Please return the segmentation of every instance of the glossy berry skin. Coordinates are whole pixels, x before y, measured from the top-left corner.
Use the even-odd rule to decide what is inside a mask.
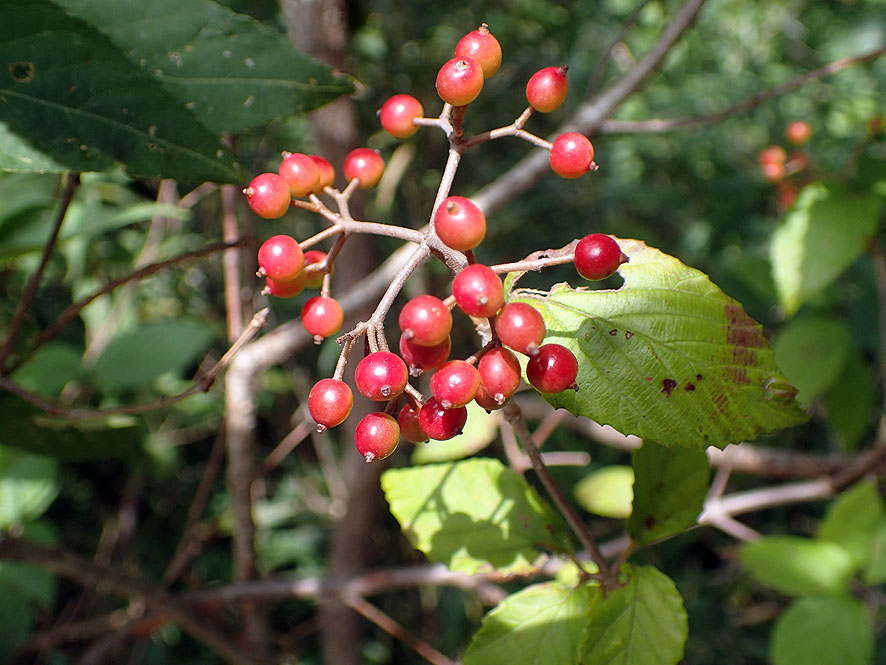
[[[336,427],[347,419],[353,407],[353,394],[350,388],[345,382],[330,378],[319,380],[312,388],[308,398],[308,409],[315,422],[325,428]]]
[[[504,304],[504,295],[502,279],[490,267],[480,264],[471,264],[458,273],[453,282],[452,290],[458,307],[468,315],[477,318],[486,318],[494,316]]]
[[[306,271],[306,282],[305,287],[314,289],[322,287],[323,279],[326,273],[323,271]],[[304,263],[306,267],[312,264],[319,263],[326,259],[326,253],[319,250],[309,250],[304,253]],[[333,271],[330,267],[330,273]]]
[[[559,393],[569,388],[576,388],[575,381],[578,369],[577,361],[573,353],[562,345],[551,343],[540,346],[537,354],[529,359],[526,370],[528,380],[539,392],[551,394]]]
[[[344,175],[348,182],[356,178],[360,189],[370,189],[376,186],[384,173],[385,165],[384,161],[379,153],[368,148],[358,148],[351,151],[345,158],[343,168]]]
[[[265,241],[259,248],[257,258],[261,274],[277,282],[287,282],[293,280],[304,270],[304,256],[298,242],[293,238],[287,235],[275,235]]]
[[[400,429],[396,420],[391,416],[382,412],[373,412],[365,416],[358,424],[355,430],[355,445],[358,451],[367,462],[384,459],[393,453],[397,448],[400,437]]]
[[[498,314],[495,324],[496,333],[502,343],[517,352],[533,356],[538,350],[546,334],[546,328],[543,318],[539,312],[530,305],[520,302],[513,302],[505,305]]]
[[[432,346],[424,346],[418,345],[401,335],[399,343],[400,354],[409,367],[410,375],[419,376],[423,371],[439,367],[448,359],[451,352],[451,337],[449,336],[440,344]]]
[[[516,392],[521,380],[521,370],[519,362],[514,353],[502,347],[494,347],[483,354],[478,364],[478,371],[481,381],[481,387],[496,405],[496,408],[504,405]]]
[[[568,80],[566,75],[567,67],[547,67],[538,71],[529,79],[526,89],[527,99],[532,108],[539,112],[548,113],[553,111],[560,107],[567,97],[569,86]]]
[[[457,44],[455,50],[455,56],[468,56],[480,65],[485,79],[491,78],[499,69],[502,61],[502,51],[499,41],[489,32],[488,25],[484,23],[477,29],[464,36]]]
[[[443,101],[454,106],[464,106],[475,100],[483,89],[484,75],[481,66],[472,58],[464,56],[456,56],[443,65],[439,71],[436,80],[436,87],[438,94]]]
[[[467,417],[467,407],[460,407],[446,410],[435,398],[431,397],[423,405],[419,413],[419,423],[422,429],[430,439],[439,440],[448,440],[462,433]]]
[[[292,197],[299,198],[304,197],[313,192],[319,186],[320,174],[317,164],[310,156],[299,153],[284,153],[284,158],[278,170],[280,175],[287,181]]]
[[[435,346],[441,343],[449,336],[452,326],[452,318],[451,313],[442,300],[430,295],[421,295],[412,299],[403,306],[398,319],[401,331],[407,339],[420,346]]]
[[[335,170],[333,166],[328,160],[321,156],[317,155],[310,155],[310,158],[314,161],[318,168],[319,178],[313,193],[318,194],[322,193],[325,187],[329,187],[333,186],[335,178]]]
[[[275,173],[264,173],[255,177],[243,192],[251,209],[259,216],[268,219],[280,218],[290,208],[291,196],[289,185],[283,177]]]
[[[807,142],[811,137],[812,130],[808,122],[802,121],[793,121],[786,126],[785,133],[787,141],[795,145],[801,145]]]
[[[408,381],[408,371],[406,365],[402,359],[393,353],[385,351],[378,351],[365,356],[357,365],[355,371],[355,383],[359,392],[370,400],[379,401],[387,401],[400,395],[404,390]]]
[[[628,261],[628,257],[624,255],[616,241],[608,235],[597,233],[583,237],[576,245],[574,263],[579,274],[587,280],[596,281],[604,279],[612,275],[621,264]]]
[[[489,412],[503,408],[510,400],[510,397],[501,401],[494,396],[490,394],[482,383],[475,398],[475,402],[482,408]]]
[[[433,397],[446,409],[450,409],[464,406],[474,399],[480,384],[480,377],[476,367],[463,360],[451,360],[436,370],[431,378],[430,387]]]
[[[427,442],[429,438],[420,425],[419,418],[420,408],[410,403],[403,407],[398,414],[397,421],[400,428],[401,437],[412,443],[420,443]]]
[[[292,280],[285,282],[278,282],[266,277],[266,283],[262,293],[264,295],[271,295],[282,298],[291,298],[299,294],[304,290],[306,282],[306,274],[303,270]]]
[[[413,119],[424,116],[422,104],[413,96],[406,94],[397,94],[385,101],[378,113],[379,119],[383,128],[395,138],[404,139],[414,135],[419,129],[418,125],[413,124]]]
[[[343,321],[343,311],[341,305],[333,298],[322,296],[317,296],[306,301],[301,312],[301,320],[305,328],[312,336],[325,338],[333,335],[341,328]]]
[[[459,196],[450,196],[439,206],[434,216],[434,229],[441,241],[449,247],[458,251],[466,251],[474,248],[484,239],[486,232],[486,219],[479,207],[469,199]]]
[[[571,179],[579,178],[592,168],[594,153],[593,147],[589,139],[581,134],[573,132],[567,132],[557,137],[553,143],[550,153],[550,164],[554,172],[564,178]]]

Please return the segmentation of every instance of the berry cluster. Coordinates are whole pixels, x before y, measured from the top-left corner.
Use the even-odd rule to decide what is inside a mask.
[[[797,149],[789,156],[786,150],[781,145],[770,145],[759,152],[758,157],[761,173],[764,179],[777,186],[779,205],[784,211],[792,205],[798,194],[798,189],[794,176],[806,170],[810,164],[809,156],[798,148],[810,140],[812,132],[810,125],[804,121],[792,121],[785,129],[785,139]]]
[[[427,229],[419,230],[354,220],[348,210],[347,200],[355,190],[376,187],[384,172],[384,161],[377,151],[361,147],[348,154],[342,169],[348,185],[342,190],[334,188],[335,170],[328,161],[319,156],[286,153],[277,173],[261,173],[244,191],[251,209],[264,218],[280,218],[291,206],[319,213],[331,223],[330,228],[301,243],[286,235],[274,235],[262,244],[258,252],[259,276],[266,278],[265,294],[292,298],[306,288],[320,288],[320,294],[306,301],[301,316],[304,327],[318,341],[337,333],[343,322],[342,306],[330,295],[333,264],[345,239],[357,233],[371,233],[409,240],[417,244],[416,252],[389,288],[372,317],[338,339],[343,348],[333,377],[319,380],[309,393],[308,408],[321,431],[344,423],[353,408],[354,394],[341,377],[357,340],[365,334],[368,351],[355,367],[354,382],[360,395],[387,406],[364,417],[356,428],[355,445],[367,461],[388,457],[402,438],[414,443],[449,439],[461,433],[467,419],[467,405],[473,401],[488,411],[504,408],[521,385],[520,355],[526,356],[526,379],[539,392],[551,394],[577,388],[578,361],[570,350],[559,344],[545,343],[546,329],[542,315],[528,303],[506,302],[501,273],[544,267],[573,260],[578,273],[591,281],[611,276],[626,258],[613,237],[594,233],[540,260],[494,266],[479,263],[473,253],[486,237],[487,221],[482,209],[468,197],[450,194],[449,188],[461,154],[473,145],[505,136],[515,136],[549,151],[551,169],[563,178],[576,178],[596,169],[593,144],[583,135],[569,131],[549,142],[522,129],[533,112],[551,113],[564,103],[568,90],[567,67],[545,67],[531,76],[526,87],[527,108],[513,124],[466,139],[463,128],[464,110],[482,91],[485,80],[497,72],[502,62],[502,47],[485,24],[458,41],[453,58],[440,67],[435,87],[445,106],[437,118],[425,118],[422,104],[412,95],[397,94],[388,99],[377,113],[382,127],[395,138],[407,139],[425,125],[441,128],[451,143],[450,158]],[[429,256],[441,257],[456,274],[446,300],[425,293],[411,299],[399,310],[399,354],[389,350],[382,324],[407,277]],[[490,328],[490,340],[467,359],[452,359],[451,333],[455,309]],[[303,250],[321,240],[338,236],[329,253]],[[427,399],[409,380],[427,376]],[[337,213],[319,198],[322,193],[337,203]]]

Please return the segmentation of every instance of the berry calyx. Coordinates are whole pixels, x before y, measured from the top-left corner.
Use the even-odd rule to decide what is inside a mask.
[[[485,265],[479,264],[471,264],[458,273],[453,282],[452,290],[458,307],[469,316],[479,318],[493,317],[504,304],[504,295],[502,279],[492,269]]]
[[[343,311],[341,305],[334,298],[323,296],[317,296],[306,301],[301,312],[302,323],[307,331],[314,337],[326,338],[334,334],[341,328],[343,321]]]
[[[419,423],[422,429],[430,439],[439,440],[448,440],[462,433],[467,417],[467,407],[460,407],[446,410],[435,398],[430,397],[421,408],[419,414]]]
[[[443,101],[454,106],[463,106],[469,104],[477,98],[482,90],[484,81],[484,75],[482,67],[472,58],[465,56],[456,56],[443,65],[436,76],[436,87],[438,94]]]
[[[379,401],[387,401],[400,395],[404,390],[408,381],[408,371],[406,365],[402,359],[393,353],[385,351],[378,351],[365,356],[358,364],[355,369],[355,384],[359,392],[370,400]]]
[[[376,186],[384,173],[385,165],[384,161],[379,153],[368,148],[358,148],[351,151],[344,160],[343,171],[348,183],[356,178],[360,189],[370,189]]]
[[[302,271],[292,280],[285,282],[278,282],[266,277],[266,284],[262,291],[262,295],[271,295],[282,298],[291,298],[301,293],[305,288],[307,272]]]
[[[528,380],[539,392],[551,394],[559,393],[569,388],[577,389],[575,382],[578,369],[578,363],[573,353],[562,345],[551,343],[540,346],[537,354],[529,359],[526,371]]]
[[[404,139],[414,135],[419,129],[418,125],[413,124],[414,119],[423,116],[424,112],[421,103],[413,96],[406,94],[397,94],[385,101],[378,113],[379,120],[383,128],[395,138]]]
[[[433,397],[446,409],[461,407],[473,400],[477,393],[480,383],[480,377],[476,367],[463,360],[451,360],[436,370],[431,378],[430,387]]]
[[[396,420],[391,416],[382,412],[373,412],[365,416],[358,424],[355,430],[355,445],[358,451],[367,462],[384,459],[395,451],[398,445],[400,437],[400,429]]]
[[[596,281],[604,279],[612,275],[622,263],[629,261],[628,257],[624,254],[616,241],[610,236],[599,233],[595,233],[584,237],[577,244],[575,250],[574,264],[579,274],[587,280]]]
[[[546,327],[543,318],[539,312],[529,304],[518,302],[505,304],[498,315],[495,322],[495,331],[502,343],[517,352],[532,356],[536,354],[546,334]]]
[[[513,352],[502,347],[494,347],[483,354],[478,363],[478,371],[481,381],[481,386],[477,396],[478,403],[485,408],[491,408],[480,401],[491,402],[495,408],[500,408],[515,394],[521,379],[521,371],[519,361]]]
[[[436,368],[443,364],[448,359],[451,352],[451,339],[449,335],[442,343],[432,346],[421,346],[401,335],[399,343],[400,354],[409,367],[410,376],[419,376],[423,371]]]
[[[308,155],[314,161],[318,168],[319,177],[317,185],[312,193],[318,194],[322,193],[325,187],[333,185],[335,178],[335,170],[332,164],[328,160],[321,156],[317,155]]]
[[[243,190],[251,209],[259,216],[268,219],[280,218],[290,208],[291,196],[289,185],[283,177],[275,173],[264,173],[257,176],[251,181],[250,185]]]
[[[785,135],[788,142],[798,146],[808,142],[811,137],[812,131],[811,127],[808,122],[802,121],[793,121],[786,126]]]
[[[278,170],[279,174],[287,181],[292,198],[301,198],[315,191],[320,181],[320,172],[316,162],[310,156],[299,153],[284,153],[284,158]]]
[[[573,132],[567,132],[559,136],[554,140],[550,153],[550,163],[552,170],[563,178],[572,179],[580,177],[593,168],[594,149],[589,139],[581,134]]]
[[[398,319],[401,330],[404,336],[413,343],[422,346],[435,346],[442,343],[449,336],[452,326],[452,318],[451,313],[442,300],[430,295],[421,295],[412,299],[403,306]]]
[[[477,29],[465,35],[458,43],[455,49],[455,56],[466,56],[472,58],[480,65],[485,79],[489,78],[497,72],[502,62],[502,50],[499,42],[489,31],[488,25],[484,23]]]
[[[305,287],[314,289],[322,286],[323,279],[326,273],[320,269],[315,271],[306,271],[306,280]],[[320,263],[326,259],[326,253],[319,250],[309,250],[304,253],[304,263],[305,267],[316,263]],[[329,269],[330,275],[333,270],[330,265]]]
[[[536,111],[547,113],[554,111],[561,106],[567,97],[569,86],[568,80],[566,75],[567,67],[546,67],[536,72],[529,80],[526,87],[526,96],[529,103]]]
[[[295,279],[304,268],[304,256],[298,242],[289,235],[275,235],[265,241],[259,248],[257,259],[261,275],[268,277],[276,282],[287,282]]]
[[[336,427],[347,419],[353,407],[353,394],[350,388],[344,381],[328,378],[319,380],[312,388],[308,398],[308,409],[313,419],[324,428]]]
[[[412,443],[420,443],[427,442],[429,438],[421,427],[419,420],[420,407],[410,403],[403,407],[398,414],[397,421],[400,428],[401,437]]]
[[[484,239],[486,232],[486,219],[479,207],[469,199],[459,196],[450,196],[439,206],[434,216],[434,230],[442,242],[452,249],[459,251],[466,251],[474,248]]]

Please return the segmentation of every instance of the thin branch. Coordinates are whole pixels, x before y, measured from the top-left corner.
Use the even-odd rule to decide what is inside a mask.
[[[882,408],[886,414],[886,259],[879,237],[874,237],[870,247],[870,253],[872,261],[878,298],[879,350],[879,365],[881,388],[883,403]]]
[[[242,274],[241,265],[241,254],[237,246],[232,244],[236,242],[240,235],[236,211],[238,196],[237,188],[232,185],[223,185],[221,189],[223,240],[231,246],[224,251],[222,258],[223,262],[225,306],[228,337],[229,341],[234,340],[242,334],[244,323],[244,314],[241,293]]]

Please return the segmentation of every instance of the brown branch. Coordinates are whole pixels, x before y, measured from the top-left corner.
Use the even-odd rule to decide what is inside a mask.
[[[236,244],[240,235],[236,211],[236,207],[239,194],[237,188],[232,185],[222,185],[221,190],[223,239],[229,246],[222,255],[223,262],[225,306],[228,336],[229,341],[235,340],[243,331],[244,321],[243,305],[241,301],[241,290],[242,274],[239,248]]]

